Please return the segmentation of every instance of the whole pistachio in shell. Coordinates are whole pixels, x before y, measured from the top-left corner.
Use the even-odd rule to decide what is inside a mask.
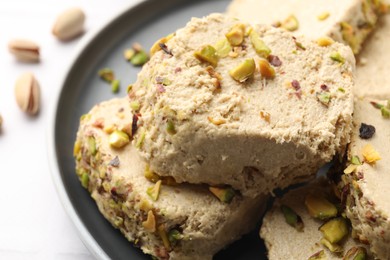
[[[32,73],[27,72],[21,75],[17,80],[15,84],[15,94],[16,102],[23,112],[25,112],[30,115],[35,115],[39,111],[40,103],[40,87],[38,82]]]

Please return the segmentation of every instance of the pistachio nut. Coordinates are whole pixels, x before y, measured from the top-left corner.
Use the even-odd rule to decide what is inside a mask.
[[[59,15],[56,20],[52,30],[53,35],[57,37],[60,40],[65,41],[70,40],[83,33],[84,28],[85,14],[80,8],[71,8],[66,10]]]
[[[14,55],[17,60],[24,62],[38,62],[40,58],[40,49],[38,45],[36,43],[29,40],[17,39],[10,41],[8,44],[9,51]]]
[[[324,238],[328,241],[333,244],[340,242],[343,238],[347,236],[349,232],[348,224],[346,219],[342,217],[338,217],[330,220],[323,224],[319,229],[323,234]]]
[[[310,193],[306,196],[305,200],[305,204],[310,215],[311,216],[315,218],[322,219],[326,219],[337,216],[338,211],[335,205],[330,202],[325,198],[323,196],[315,195]]]
[[[284,216],[287,223],[288,224],[293,227],[297,229],[298,231],[302,232],[304,228],[304,224],[301,217],[292,209],[289,207],[285,205],[281,205],[281,210]]]
[[[216,49],[212,46],[210,45],[206,45],[200,50],[195,52],[194,55],[199,61],[204,62],[210,63],[213,67],[216,67],[218,62],[218,58]]]
[[[267,60],[263,59],[260,59],[258,62],[260,73],[262,76],[263,77],[267,79],[271,79],[275,78],[275,71],[274,69]]]
[[[253,59],[247,59],[238,65],[234,68],[230,70],[229,71],[230,76],[235,80],[240,82],[244,82],[248,79],[252,77],[255,71],[256,67],[255,63]]]
[[[40,88],[38,82],[32,73],[23,73],[17,80],[15,84],[15,95],[16,101],[21,110],[25,112],[30,115],[34,115],[38,112],[39,108],[40,100]]]
[[[363,260],[367,258],[367,250],[363,247],[353,247],[348,250],[343,259],[346,260]]]
[[[230,187],[225,188],[215,187],[210,186],[209,189],[212,194],[217,197],[220,201],[225,203],[229,203],[232,201],[236,194],[234,190]]]

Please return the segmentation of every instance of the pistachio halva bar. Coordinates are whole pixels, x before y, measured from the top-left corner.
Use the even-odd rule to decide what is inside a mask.
[[[362,45],[369,34],[375,26],[379,15],[387,10],[387,6],[379,0],[329,0],[325,1],[319,0],[275,0],[271,1],[267,0],[234,0],[229,6],[227,10],[227,14],[252,23],[272,24],[277,27],[281,27],[292,32],[296,35],[304,35],[312,39],[317,39],[324,36],[328,36],[337,41],[349,45],[355,54],[360,52]]]
[[[160,40],[153,46],[151,59],[143,68],[129,93],[129,99],[139,116],[135,144],[143,158],[150,163],[151,169],[159,175],[173,177],[177,182],[204,183],[215,185],[227,184],[240,191],[243,195],[252,197],[272,191],[275,187],[284,187],[312,176],[326,162],[330,161],[335,154],[343,152],[348,141],[352,125],[354,55],[348,46],[329,40],[318,43],[302,37],[296,37],[284,30],[264,25],[251,26],[221,14],[212,14],[203,18],[194,18],[182,29]]]
[[[92,197],[96,202],[101,212],[112,225],[120,230],[127,239],[142,249],[144,253],[149,254],[159,259],[212,259],[213,254],[251,230],[262,214],[262,208],[263,198],[244,198],[230,190],[202,185],[177,184],[170,178],[159,178],[150,171],[147,165],[139,156],[136,149],[130,143],[132,118],[130,106],[127,99],[115,99],[97,105],[87,114],[82,117],[75,145],[76,171],[83,186],[90,192]]]
[[[372,34],[372,35],[367,41],[361,53],[359,54],[356,69],[356,85],[354,89],[355,95],[359,97],[367,96],[379,99],[390,99],[390,85],[388,67],[389,69],[390,57],[389,45],[390,33],[390,15],[385,15],[379,20],[377,28]]]
[[[348,152],[348,161],[342,177],[342,182],[341,195],[345,204],[345,211],[346,215],[350,220],[360,239],[370,245],[370,249],[375,256],[379,259],[390,259],[390,201],[388,196],[390,192],[390,167],[388,161],[390,157],[390,101],[377,101],[369,99],[357,100],[355,104],[354,121],[354,127]]]
[[[373,259],[370,253],[367,249],[367,246],[352,238],[349,222],[342,215],[342,211],[339,206],[340,200],[334,195],[332,186],[323,178],[321,178],[309,183],[302,187],[294,189],[283,195],[283,197],[276,200],[273,206],[266,214],[264,218],[260,233],[265,242],[268,252],[268,259],[272,260],[283,259],[305,259],[309,260],[332,259]]]

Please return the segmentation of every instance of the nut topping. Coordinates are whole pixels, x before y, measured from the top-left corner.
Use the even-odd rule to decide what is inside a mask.
[[[17,80],[15,86],[15,95],[16,101],[21,110],[25,112],[30,115],[34,115],[38,112],[39,108],[40,100],[40,89],[39,84],[32,73],[25,73],[20,76]]]
[[[8,47],[10,52],[14,55],[17,60],[24,62],[38,62],[40,58],[40,50],[39,46],[35,43],[31,41],[27,40],[17,39],[18,40],[13,40],[9,42]]]
[[[84,28],[85,14],[81,9],[77,8],[72,8],[65,11],[58,16],[52,30],[53,35],[57,37],[60,41],[67,41],[72,39],[79,35],[83,33]]]

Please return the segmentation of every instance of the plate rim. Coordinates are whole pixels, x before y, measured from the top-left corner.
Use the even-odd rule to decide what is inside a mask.
[[[75,228],[79,238],[91,254],[97,259],[107,260],[111,258],[107,254],[94,238],[83,223],[72,203],[68,194],[61,176],[58,158],[56,153],[55,144],[55,132],[58,107],[65,84],[70,73],[80,55],[86,50],[89,45],[99,34],[101,32],[107,28],[119,18],[124,15],[132,9],[149,0],[134,0],[124,8],[116,12],[95,28],[86,33],[77,44],[68,64],[59,82],[60,87],[56,91],[52,103],[49,108],[49,113],[46,131],[46,148],[50,174],[54,186],[63,208]]]

